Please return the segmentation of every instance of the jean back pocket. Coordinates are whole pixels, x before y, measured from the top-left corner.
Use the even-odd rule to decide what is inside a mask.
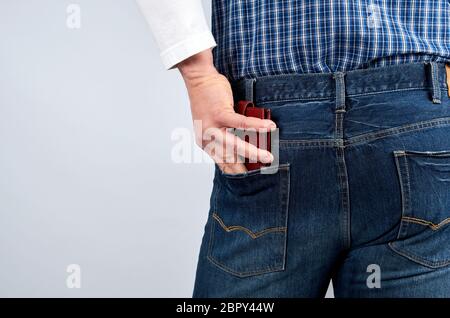
[[[430,151],[426,152],[412,151],[395,151],[394,155],[399,178],[402,196],[402,216],[397,239],[389,244],[392,249],[399,254],[422,265],[432,268],[442,267],[450,264],[450,151]]]
[[[289,192],[289,164],[284,164],[279,166],[275,173],[265,174],[258,170],[236,175],[223,174],[217,167],[215,181],[216,188],[211,217],[211,230],[208,254],[208,259],[214,264],[229,273],[239,277],[244,277],[284,270],[285,266]]]

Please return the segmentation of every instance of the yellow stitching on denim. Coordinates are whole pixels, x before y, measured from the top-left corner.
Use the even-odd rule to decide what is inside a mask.
[[[410,217],[403,217],[403,220],[409,222],[418,224],[430,227],[433,230],[437,230],[443,226],[449,223],[450,223],[450,218],[447,218],[442,221],[438,224],[435,224],[429,221],[428,221],[421,219]]]
[[[221,218],[215,213],[213,213],[213,217],[226,232],[229,232],[241,230],[242,231],[249,235],[252,239],[255,239],[260,237],[268,233],[273,232],[284,232],[286,231],[286,227],[274,227],[265,229],[256,233],[252,231],[247,228],[240,226],[226,226]]]

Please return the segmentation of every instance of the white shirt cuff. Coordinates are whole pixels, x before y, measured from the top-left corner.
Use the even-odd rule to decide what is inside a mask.
[[[164,65],[166,69],[170,69],[174,68],[177,64],[186,59],[198,53],[207,49],[215,47],[217,45],[213,36],[211,32],[209,31],[190,36],[190,37],[176,44],[165,50],[160,54]]]

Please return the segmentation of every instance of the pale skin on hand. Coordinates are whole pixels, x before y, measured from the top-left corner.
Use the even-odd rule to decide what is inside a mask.
[[[208,151],[209,147],[204,146],[212,141],[206,137],[205,131],[215,128],[219,135],[214,137],[216,143],[225,142],[228,149],[232,149],[236,158],[240,156],[265,163],[269,163],[273,161],[272,153],[256,147],[235,136],[225,129],[229,128],[250,129],[248,128],[270,130],[276,128],[274,121],[248,117],[235,113],[233,106],[234,104],[232,90],[229,81],[215,69],[213,63],[212,50],[208,49],[197,54],[181,62],[177,66],[184,80],[189,95],[192,117],[193,121],[201,121],[202,125],[202,131],[196,133],[196,143],[209,154],[218,165],[223,172],[233,174],[242,173],[247,171],[245,165],[237,160],[231,162],[219,157],[215,154]]]

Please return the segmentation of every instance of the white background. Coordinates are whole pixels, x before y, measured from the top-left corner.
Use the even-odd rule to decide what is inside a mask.
[[[148,28],[134,0],[82,0],[75,2],[81,6],[81,29],[69,29],[66,25],[68,0],[0,0],[0,297],[191,297],[198,251],[207,215],[213,172],[212,164],[176,164],[170,159],[173,142],[170,135],[178,127],[191,129],[190,111],[184,85],[177,71],[164,71]],[[79,264],[81,268],[81,289],[68,289],[66,285],[68,264]]]

